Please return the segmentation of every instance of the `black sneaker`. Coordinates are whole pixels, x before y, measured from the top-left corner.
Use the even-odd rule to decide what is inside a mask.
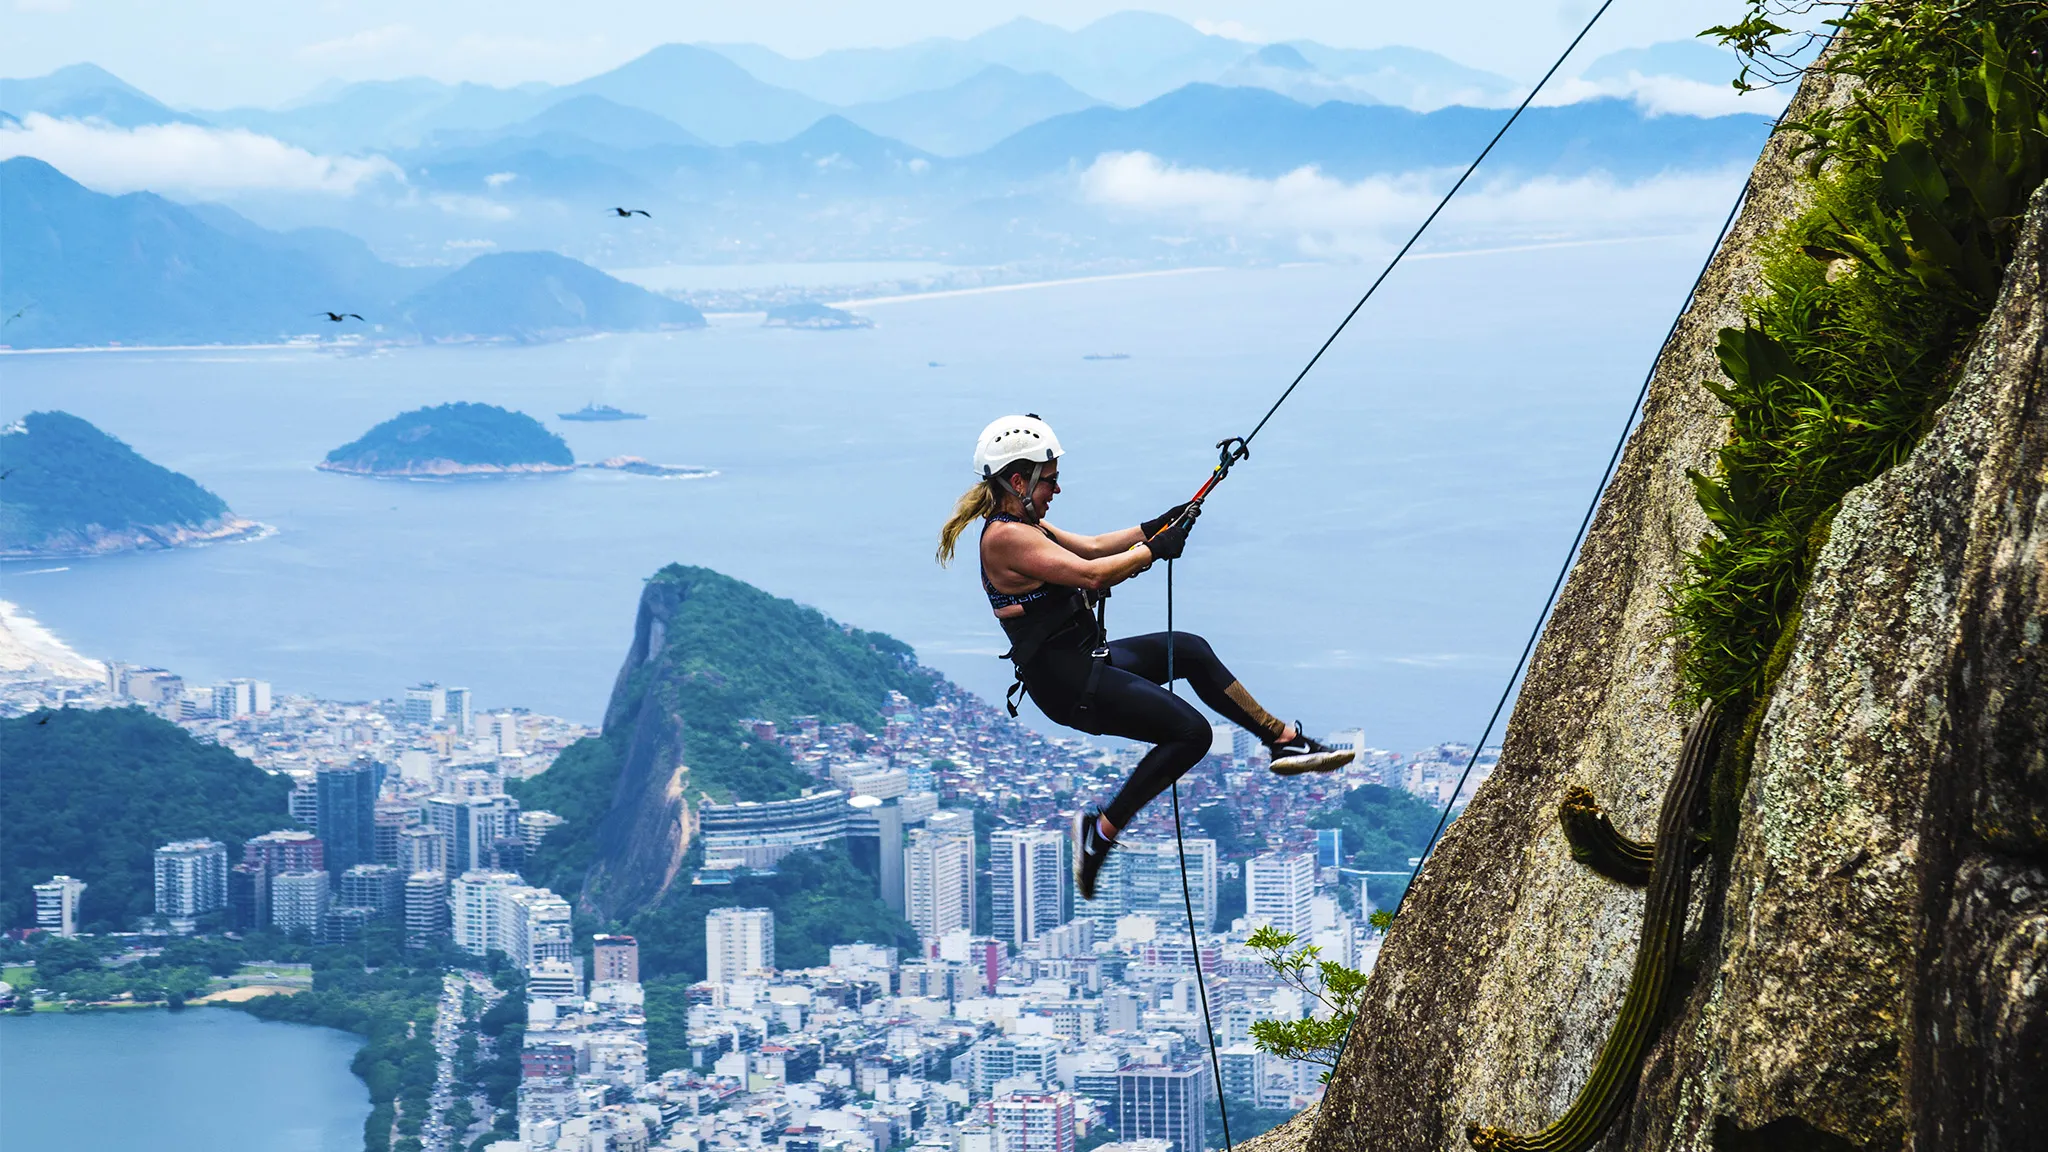
[[[1268,743],[1267,748],[1271,757],[1270,770],[1280,776],[1291,776],[1314,772],[1318,773],[1334,771],[1355,759],[1356,751],[1333,749],[1306,735],[1299,721],[1294,724],[1297,733],[1294,739],[1283,743]]]
[[[1097,878],[1103,864],[1116,842],[1105,837],[1099,831],[1100,810],[1091,807],[1084,810],[1075,817],[1073,827],[1074,877],[1078,892],[1084,901],[1092,901],[1095,897]]]

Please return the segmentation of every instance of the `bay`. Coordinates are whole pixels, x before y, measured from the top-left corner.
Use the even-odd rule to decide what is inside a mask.
[[[12,1149],[149,1149],[160,1152],[359,1152],[370,1107],[367,1089],[349,1070],[361,1039],[332,1029],[263,1021],[228,1009],[192,1009],[182,1012],[138,1009],[0,1018],[0,1146]]]
[[[357,355],[290,349],[69,354],[1,357],[0,417],[59,407],[85,417],[280,531],[258,543],[0,568],[7,594],[85,654],[177,669],[195,683],[242,675],[343,700],[385,697],[420,679],[471,686],[484,707],[523,706],[596,722],[628,643],[641,580],[670,561],[706,565],[915,645],[924,661],[992,699],[1009,678],[971,562],[943,571],[932,560],[936,529],[967,484],[972,438],[991,417],[1020,409],[1046,415],[1069,448],[1053,522],[1084,532],[1124,526],[1187,497],[1210,470],[1219,438],[1246,433],[1358,295],[1371,269],[1314,263],[940,296],[871,305],[872,330],[800,332],[724,317],[703,331],[615,336],[552,345],[412,348]],[[1360,725],[1372,743],[1401,750],[1475,736],[1536,614],[1646,369],[1711,240],[1697,235],[1436,256],[1404,265],[1255,442],[1252,455],[1213,498],[1175,574],[1177,626],[1202,633],[1270,710],[1322,729]],[[561,431],[582,461],[624,454],[718,469],[712,480],[665,480],[604,472],[462,483],[379,481],[314,471],[324,453],[398,411],[459,399],[526,410]],[[1113,632],[1152,631],[1164,625],[1164,571],[1119,587],[1108,612]],[[649,415],[647,421],[563,425],[554,416],[595,399]]]

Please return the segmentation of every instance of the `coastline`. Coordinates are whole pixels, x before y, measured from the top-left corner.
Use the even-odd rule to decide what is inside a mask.
[[[106,675],[105,663],[80,655],[16,603],[0,598],[0,672],[27,673],[40,669],[55,678],[88,682],[102,682]]]
[[[499,465],[482,465],[462,464],[448,459],[433,459],[397,469],[369,468],[323,460],[314,466],[316,470],[375,479],[452,479],[561,474],[575,471],[579,465],[531,464]]]
[[[827,307],[846,309],[877,305],[971,296],[1067,286],[1227,271],[1225,266],[1213,265],[1184,268],[1163,269],[1076,277],[888,296],[826,302]]]
[[[38,547],[0,550],[0,561],[81,559],[135,552],[149,552],[226,543],[248,543],[275,535],[278,530],[273,526],[239,517],[230,516],[198,525],[148,526],[90,533],[68,532],[49,537]]]

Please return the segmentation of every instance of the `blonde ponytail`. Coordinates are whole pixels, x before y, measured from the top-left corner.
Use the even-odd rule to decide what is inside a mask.
[[[941,566],[949,565],[955,554],[957,541],[968,525],[977,520],[985,520],[996,512],[994,493],[987,482],[978,482],[961,495],[952,514],[940,532],[937,559]]]

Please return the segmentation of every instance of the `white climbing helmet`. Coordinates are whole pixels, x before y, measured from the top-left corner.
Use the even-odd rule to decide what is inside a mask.
[[[1014,463],[1031,462],[1043,464],[1063,456],[1063,450],[1051,427],[1034,414],[1006,416],[991,422],[981,433],[977,441],[973,462],[976,473],[984,479],[990,479]]]

